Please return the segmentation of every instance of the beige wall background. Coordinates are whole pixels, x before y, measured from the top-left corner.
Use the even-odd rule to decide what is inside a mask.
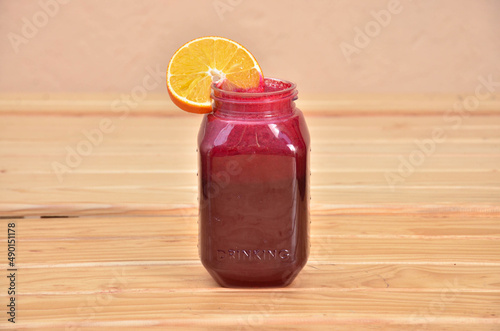
[[[279,0],[198,0],[194,1],[130,0],[0,0],[0,93],[105,93],[128,92],[142,81],[148,70],[159,70],[162,76],[173,52],[186,41],[203,35],[220,35],[239,41],[254,53],[266,75],[296,81],[303,93],[469,93],[478,85],[478,77],[491,75],[500,82],[500,1],[490,0],[375,0],[301,1]],[[163,82],[153,92],[166,93]],[[344,54],[342,47],[351,51],[350,57]]]

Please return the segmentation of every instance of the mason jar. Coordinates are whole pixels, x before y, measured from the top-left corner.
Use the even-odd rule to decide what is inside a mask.
[[[306,263],[309,253],[309,170],[310,139],[308,129],[302,112],[294,106],[298,94],[295,83],[278,79],[266,78],[263,90],[258,92],[225,91],[212,85],[213,112],[204,116],[198,135],[199,187],[199,253],[203,265],[219,285],[226,287],[258,287],[285,286],[291,283]]]

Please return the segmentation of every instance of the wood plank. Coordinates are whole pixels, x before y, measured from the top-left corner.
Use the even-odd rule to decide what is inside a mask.
[[[191,172],[197,170],[196,152],[186,153],[147,155],[91,155],[81,157],[81,162],[75,161],[66,161],[67,154],[63,153],[57,156],[49,155],[19,155],[3,157],[0,162],[2,173],[10,172],[25,173],[43,173],[54,172],[66,173],[61,168],[68,167],[67,172],[77,171],[94,172],[153,172],[162,171]],[[311,170],[320,172],[335,171],[341,172],[354,171],[397,171],[403,159],[409,164],[409,155],[414,150],[409,150],[407,154],[397,155],[379,155],[375,157],[374,154],[356,155],[323,154],[311,153]],[[419,167],[415,162],[411,167],[416,171],[441,171],[445,170],[454,171],[480,171],[489,170],[500,171],[500,154],[496,155],[486,154],[488,155],[457,155],[452,157],[445,155],[432,155],[424,159]],[[57,168],[53,164],[58,164]]]
[[[311,264],[338,263],[379,263],[383,264],[392,263],[424,264],[428,263],[447,264],[467,264],[484,263],[494,265],[500,265],[500,238],[477,239],[449,238],[432,239],[426,238],[350,238],[330,236],[311,236],[311,255],[309,259]],[[178,262],[193,261],[198,261],[197,242],[197,236],[170,236],[166,233],[158,233],[155,237],[131,238],[116,238],[71,240],[45,241],[32,241],[19,245],[18,250],[19,257],[18,261],[19,267],[35,264],[49,267],[55,265],[81,266],[112,262],[125,263],[151,261],[157,262],[166,261]]]
[[[192,330],[197,331],[212,328],[223,331],[246,330],[252,330],[260,328],[271,331],[284,329],[293,331],[298,330],[310,330],[312,326],[305,321],[300,320],[300,324],[295,320],[290,321],[284,318],[281,320],[275,318],[273,326],[267,323],[270,323],[252,315],[247,318],[251,321],[255,318],[257,322],[241,321],[232,322],[221,318],[213,320],[199,318],[194,312],[188,322],[177,321],[175,324],[175,330]],[[20,327],[14,329],[24,330],[35,329],[38,331],[69,330],[73,327],[77,329],[104,328],[108,331],[135,330],[142,328],[157,330],[164,330],[174,323],[166,323],[160,320],[152,321],[128,321],[123,323],[117,322],[91,322],[70,324],[53,322],[43,323],[34,322],[32,323],[23,323]],[[374,323],[380,319],[364,320],[359,320],[331,318],[317,318],[314,325],[314,330],[321,331],[331,331],[333,327],[337,331],[364,331],[381,330],[381,325]],[[402,322],[387,324],[383,325],[383,331],[398,331],[417,328],[432,331],[471,331],[471,325],[461,323],[460,321],[455,323],[451,322],[447,323],[434,321],[433,323],[419,323],[401,324]],[[484,324],[474,324],[474,331],[496,331],[496,326],[494,322],[484,321]]]
[[[311,221],[311,235],[317,237],[331,236],[329,238],[407,238],[438,239],[442,238],[481,239],[493,238],[500,239],[500,215],[492,216],[482,216],[475,214],[470,216],[443,214],[369,215],[346,215],[312,216]],[[5,227],[8,222],[15,222],[19,229],[22,242],[39,241],[50,241],[120,239],[143,238],[163,236],[180,237],[185,236],[190,237],[198,235],[198,216],[148,217],[96,217],[55,218],[46,218],[4,219],[0,220],[0,226]],[[5,242],[5,234],[1,233],[0,242]]]
[[[39,141],[77,143],[86,137],[84,133],[96,130],[104,119],[109,120],[114,129],[108,133],[103,133],[103,143],[119,140],[125,142],[179,141],[187,139],[195,143],[201,119],[199,116],[184,118],[166,118],[144,117],[122,120],[96,116],[72,117],[39,117],[3,116],[0,125],[0,141]],[[320,122],[306,118],[314,141],[333,140],[347,140],[364,141],[374,139],[387,142],[395,139],[403,141],[412,141],[416,138],[431,138],[434,128],[442,128],[446,134],[446,140],[457,139],[485,139],[498,141],[500,137],[500,123],[499,116],[487,116],[471,117],[463,120],[462,124],[458,125],[444,121],[442,117],[436,116],[425,118],[424,124],[415,123],[414,117],[400,116],[380,117],[376,122],[373,118],[357,117],[347,117],[342,121],[334,117],[323,117]]]
[[[175,137],[175,133],[183,133],[188,137],[190,132],[197,132],[203,116],[188,114],[188,116],[159,118],[154,117],[120,118],[90,115],[86,116],[4,116],[0,112],[2,133],[0,137],[6,139],[17,140],[31,137],[44,140],[64,137],[72,134],[83,137],[81,130],[89,131],[97,128],[103,119],[109,119],[114,125],[114,130],[109,134],[110,138],[115,137],[115,133],[131,140],[138,137],[124,136],[125,132],[140,133]],[[348,116],[340,117],[333,116],[315,117],[305,117],[309,127],[313,131],[319,130],[326,131],[331,128],[329,135],[355,131],[359,134],[364,134],[366,130],[374,132],[395,132],[411,134],[419,132],[432,132],[434,127],[442,127],[445,131],[456,132],[476,131],[480,128],[492,130],[500,126],[499,116],[484,116],[476,115],[465,118],[459,123],[449,120],[443,116],[408,116],[388,115],[376,117]],[[24,129],[23,137],[19,137],[19,130],[16,135],[16,129]],[[36,135],[43,132],[44,136]]]
[[[194,216],[198,215],[197,203],[188,204],[152,203],[143,204],[132,202],[120,204],[98,203],[88,203],[84,202],[74,203],[69,202],[61,203],[50,202],[45,204],[13,203],[0,203],[1,217],[33,216],[70,216],[93,215],[120,215],[139,216],[143,215],[166,216]],[[346,204],[325,204],[321,205],[313,203],[311,212],[312,216],[329,215],[342,215],[349,214],[372,215],[423,213],[439,215],[443,213],[454,215],[474,215],[487,216],[500,214],[500,209],[497,204],[479,203],[471,203],[459,205],[426,203],[422,204],[400,203],[352,203]]]
[[[462,213],[452,214],[451,213],[432,214],[387,214],[375,215],[371,214],[365,215],[341,215],[315,216],[311,217],[311,235],[329,235],[333,237],[353,237],[366,238],[370,237],[387,238],[412,238],[472,238],[479,236],[483,238],[497,238],[500,234],[500,215],[492,216],[485,216],[478,212],[469,215]]]
[[[149,214],[160,215],[197,215],[196,194],[195,190],[178,190],[174,192],[168,189],[163,190],[155,189],[142,189],[141,194],[137,194],[137,188],[98,189],[84,188],[70,190],[66,189],[42,190],[24,193],[7,190],[2,191],[0,207],[2,216],[45,215],[81,215],[114,214],[145,215]],[[498,195],[495,190],[491,195],[485,195],[483,189],[476,189],[458,190],[454,188],[435,190],[430,195],[425,187],[420,190],[410,189],[399,189],[395,193],[385,194],[386,190],[376,189],[359,188],[344,188],[335,190],[327,189],[319,189],[312,192],[312,201],[311,214],[316,215],[324,215],[350,213],[360,213],[419,212],[436,213],[449,212],[453,213],[476,212],[487,214],[499,214]],[[36,203],[24,201],[37,198]],[[83,193],[90,193],[91,197]],[[386,199],[393,199],[392,203]]]
[[[92,200],[82,201],[82,194],[80,190],[71,191],[67,190],[44,192],[52,195],[40,197],[40,193],[32,195],[27,194],[21,199],[22,194],[17,193],[12,202],[5,199],[0,204],[1,216],[15,216],[38,215],[58,216],[101,215],[172,215],[195,216],[198,212],[195,193],[162,191],[154,190],[142,192],[139,199],[135,189],[121,190],[107,190],[98,192],[92,191]],[[484,191],[479,189],[474,191],[466,190],[474,196],[467,196],[467,192],[457,193],[456,188],[437,191],[433,190],[433,196],[422,190],[416,197],[412,198],[413,190],[403,191],[404,195],[398,194],[390,195],[396,200],[392,202],[385,201],[379,192],[372,192],[369,199],[363,198],[364,189],[352,190],[346,194],[346,190],[321,194],[314,193],[311,208],[311,215],[364,214],[388,214],[427,213],[440,214],[444,213],[457,214],[465,214],[496,215],[500,214],[497,195],[482,198]],[[452,200],[445,194],[456,194],[460,196],[460,200]],[[37,202],[25,202],[24,198],[30,199],[35,197]],[[60,199],[60,194],[64,194],[64,200]]]
[[[294,292],[310,288],[335,291],[361,289],[372,291],[412,290],[423,292],[438,292],[452,284],[456,290],[500,293],[500,266],[458,265],[451,267],[447,265],[413,265],[389,264],[385,265],[369,264],[351,265],[353,264],[308,264],[301,272],[294,282],[283,290]],[[96,294],[113,290],[113,284],[110,284],[110,277],[120,277],[127,286],[121,290],[126,293],[151,292],[157,293],[183,291],[199,292],[212,290],[216,292],[218,286],[201,264],[191,264],[165,265],[158,264],[144,265],[101,266],[82,268],[61,267],[53,268],[38,267],[22,268],[17,271],[22,282],[22,295],[69,295]]]
[[[310,117],[306,115],[306,120],[309,128],[313,131],[317,128],[322,130],[333,129],[330,133],[353,131],[361,133],[366,129],[372,129],[401,132],[431,132],[434,127],[438,126],[450,131],[473,130],[480,128],[494,129],[500,125],[499,116],[484,116],[476,115],[465,118],[459,123],[447,121],[444,116],[415,116],[391,115],[374,117],[352,116],[334,116]],[[83,116],[30,116],[6,116],[0,113],[2,133],[0,137],[12,140],[19,140],[24,137],[28,138],[33,137],[44,141],[67,136],[74,133],[78,136],[83,136],[82,130],[91,130],[97,128],[103,118],[108,117],[91,115]],[[161,118],[151,117],[142,117],[126,119],[114,118],[109,118],[115,126],[115,130],[109,135],[112,140],[115,131],[122,131],[140,133],[148,133],[168,135],[173,132],[177,133],[197,131],[203,116],[188,114],[186,116]],[[23,129],[23,137],[20,137],[16,129]],[[124,137],[133,142],[135,137]],[[44,136],[36,136],[39,132],[44,132]]]
[[[356,114],[371,115],[399,113],[417,115],[440,114],[450,110],[458,102],[462,102],[469,94],[411,94],[407,93],[397,94],[301,94],[297,102],[297,106],[312,115],[321,114],[337,115]],[[92,114],[117,115],[112,106],[114,101],[123,99],[120,94],[77,93],[55,94],[24,93],[20,94],[12,93],[1,93],[0,98],[0,114],[26,114],[87,115]],[[165,93],[149,93],[145,99],[129,110],[129,116],[188,116],[183,112],[179,111]],[[498,94],[492,93],[478,103],[478,107],[471,113],[496,114],[500,108]]]
[[[18,238],[20,242],[18,246],[18,263],[22,266],[67,264],[154,261],[198,261],[196,246],[196,218],[180,218],[143,218],[81,218],[59,219],[15,219]],[[366,227],[361,234],[355,232],[356,225],[366,225],[369,221],[368,217],[350,217],[336,216],[336,221],[323,218],[312,224],[312,243],[310,263],[391,263],[410,263],[425,264],[425,261],[440,264],[487,262],[493,265],[500,265],[500,236],[493,234],[498,232],[497,218],[471,218],[460,221],[453,218],[432,222],[431,218],[427,219],[427,230],[421,228],[426,223],[419,223],[425,216],[411,222],[406,219],[406,225],[385,234],[381,231],[391,223],[404,221],[396,217],[386,218],[385,225],[382,219],[370,227]],[[465,236],[458,234],[473,226],[475,220],[479,230],[484,223],[485,230],[493,228],[491,235]],[[342,218],[344,225],[336,228],[329,225],[332,223],[339,223]],[[428,235],[434,228],[438,229],[438,233]],[[4,226],[12,220],[0,220]],[[354,219],[362,223],[350,222]],[[451,228],[451,232],[446,232],[446,228]],[[415,235],[414,225],[417,229]],[[325,232],[325,228],[331,229]]]
[[[170,210],[174,212],[178,208],[196,209],[197,187],[170,187],[166,186],[146,187],[135,185],[126,187],[61,187],[52,186],[36,188],[4,188],[0,193],[2,216],[8,216],[13,209],[26,205],[26,209],[33,208],[38,209],[38,205],[47,205],[46,215],[50,210],[50,206],[61,208],[52,211],[57,215],[62,215],[67,212],[93,207],[96,213],[99,209],[113,211],[144,210],[144,212],[153,211]],[[413,205],[416,209],[419,203],[422,209],[441,206],[446,208],[459,204],[466,208],[483,208],[487,211],[494,213],[498,212],[500,197],[500,189],[497,185],[489,187],[485,186],[396,186],[393,191],[389,185],[344,185],[313,187],[311,191],[312,203],[312,212],[329,210],[333,211],[337,208],[344,208],[351,206],[356,209],[364,205],[370,208],[376,208],[377,204],[382,208],[401,205]],[[128,204],[128,210],[124,204]]]
[[[252,290],[223,290],[204,292],[194,292],[189,290],[185,292],[143,293],[125,293],[119,291],[98,295],[80,295],[62,296],[52,295],[24,296],[19,299],[23,306],[23,323],[58,323],[53,326],[66,326],[68,322],[82,323],[89,322],[96,326],[125,324],[129,321],[152,321],[160,323],[165,326],[188,325],[194,323],[190,319],[196,316],[205,325],[239,325],[260,317],[263,323],[274,325],[284,322],[311,326],[328,322],[336,324],[367,324],[376,322],[380,326],[391,324],[417,325],[426,323],[439,324],[461,323],[471,326],[487,324],[498,328],[500,321],[498,317],[500,303],[498,293],[462,292],[448,289],[435,293],[404,291],[367,292],[358,290],[350,291],[329,291],[319,292],[313,289],[294,292],[276,289],[266,291]]]
[[[196,171],[184,172],[152,172],[148,173],[134,172],[129,173],[109,172],[86,172],[75,170],[75,172],[66,175],[61,183],[55,173],[42,173],[30,174],[13,172],[0,175],[0,182],[4,188],[21,189],[28,187],[35,181],[39,187],[69,188],[74,187],[117,187],[154,187],[163,188],[167,187],[174,189],[185,187],[197,188],[198,182]],[[500,186],[500,172],[492,171],[482,171],[478,170],[475,172],[463,171],[449,172],[445,171],[439,172],[417,172],[405,179],[404,182],[398,183],[398,187],[454,187],[458,188],[465,187],[484,187],[485,191]],[[310,179],[311,189],[330,186],[388,186],[385,172],[341,172],[333,170],[333,171],[314,172]],[[459,177],[461,182],[456,182]]]
[[[397,140],[386,142],[379,142],[371,140],[362,141],[340,142],[322,140],[313,142],[314,154],[336,154],[349,155],[353,154],[390,155],[406,154],[419,147],[413,142],[408,142]],[[169,153],[195,153],[196,143],[189,139],[175,141],[167,140],[158,141],[154,143],[141,141],[125,141],[117,140],[112,143],[104,143],[93,150],[92,154],[99,155],[152,155]],[[19,155],[66,155],[65,144],[60,142],[28,141],[0,141],[0,156],[5,157]],[[432,155],[446,155],[450,156],[461,155],[500,155],[500,141],[463,141],[449,140],[438,145]]]

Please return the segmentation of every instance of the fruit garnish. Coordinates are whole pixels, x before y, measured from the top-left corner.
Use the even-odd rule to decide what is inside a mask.
[[[167,88],[172,101],[180,108],[185,111],[195,113],[208,113],[212,111],[210,94],[212,82],[223,89],[244,90],[258,88],[263,80],[262,70],[253,56],[246,48],[236,42],[222,37],[210,36],[195,39],[185,44],[175,52],[170,61],[167,71]]]

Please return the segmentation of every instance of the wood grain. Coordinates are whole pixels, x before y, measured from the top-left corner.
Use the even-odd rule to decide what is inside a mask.
[[[311,253],[308,264],[290,287],[279,289],[227,289],[218,287],[199,262],[197,248],[197,217],[196,136],[201,117],[170,109],[163,97],[154,96],[122,118],[110,110],[111,95],[82,99],[81,95],[66,97],[16,96],[0,97],[0,246],[6,245],[6,223],[15,222],[17,239],[18,321],[15,326],[0,318],[0,329],[39,330],[257,330],[500,330],[500,104],[497,97],[482,103],[476,112],[452,120],[448,110],[461,96],[347,96],[300,100],[312,135],[311,180]],[[104,119],[115,125],[72,170],[59,179],[52,166],[56,162],[65,165],[68,148],[75,149]],[[409,175],[401,176],[400,163],[430,139],[436,128],[447,135]],[[7,303],[7,277],[0,277],[0,304]],[[400,180],[391,187],[386,174],[400,175]],[[0,260],[3,271],[7,260]]]
[[[312,115],[316,113],[334,115],[354,114],[358,115],[397,114],[409,114],[416,116],[423,114],[442,114],[449,110],[456,102],[461,104],[468,95],[464,94],[372,94],[301,94],[297,103],[300,108]],[[0,112],[4,114],[48,114],[60,116],[89,115],[94,114],[112,116],[122,115],[112,109],[112,103],[123,98],[120,94],[85,94],[81,93],[69,94],[30,94],[2,93],[0,97]],[[128,110],[128,116],[187,116],[189,115],[179,111],[165,94],[149,93],[147,98]],[[496,93],[491,93],[479,103],[472,113],[477,114],[498,114],[500,96]]]
[[[176,324],[187,324],[195,311],[197,317],[216,325],[223,319],[237,327],[241,320],[253,319],[263,315],[262,320],[270,324],[280,324],[283,320],[314,326],[315,322],[324,318],[329,319],[331,323],[340,323],[347,320],[354,324],[370,319],[375,322],[372,316],[379,315],[378,325],[397,323],[414,324],[430,322],[436,323],[451,322],[468,324],[472,326],[476,324],[488,324],[498,327],[500,319],[495,317],[500,303],[497,293],[455,292],[449,291],[426,293],[410,291],[318,291],[312,288],[301,291],[274,290],[268,291],[221,290],[215,289],[202,292],[194,292],[187,289],[183,292],[149,293],[103,293],[97,296],[79,295],[57,296],[51,295],[22,297],[25,321],[50,322],[57,320],[60,324],[75,321],[110,322],[115,325],[128,321],[160,321],[166,326],[175,327]],[[50,305],[50,310],[38,308],[45,305]],[[270,310],[274,306],[279,312]],[[266,313],[272,316],[266,318]],[[467,313],[467,318],[461,317]]]

